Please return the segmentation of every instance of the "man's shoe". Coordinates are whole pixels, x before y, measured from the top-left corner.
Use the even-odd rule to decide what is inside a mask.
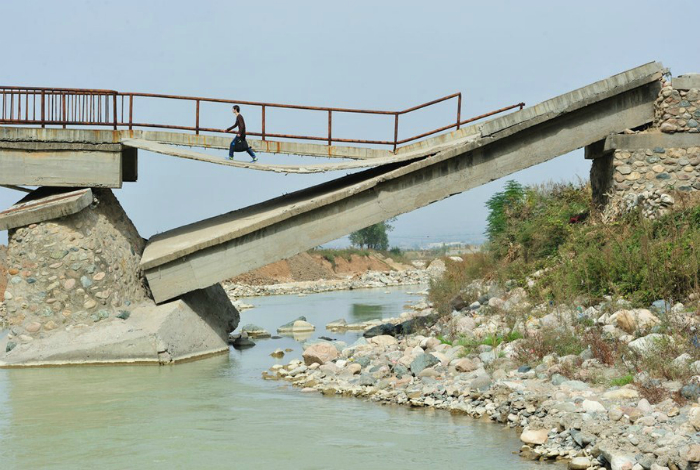
[[[258,161],[258,158],[257,157],[253,157],[251,161],[253,163]]]
[[[228,160],[234,160],[234,157],[231,155],[229,155],[228,158]]]

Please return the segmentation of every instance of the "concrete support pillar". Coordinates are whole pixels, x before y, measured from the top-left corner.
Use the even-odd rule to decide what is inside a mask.
[[[605,144],[605,140],[601,140],[585,147],[585,158],[593,160],[590,172],[590,180],[592,191],[592,198],[595,206],[601,208],[607,204],[613,185],[613,164],[614,152],[604,150]]]

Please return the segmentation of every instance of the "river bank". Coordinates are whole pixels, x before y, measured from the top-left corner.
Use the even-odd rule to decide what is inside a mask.
[[[333,291],[372,288],[394,287],[395,286],[427,284],[431,278],[432,273],[437,272],[424,269],[413,269],[401,271],[368,271],[352,277],[343,279],[324,279],[312,281],[303,281],[264,285],[254,285],[238,284],[228,281],[222,283],[228,295],[232,298],[252,297],[274,295],[302,295]]]
[[[522,365],[524,339],[494,340],[504,328],[509,311],[521,311],[527,301],[525,291],[518,288],[505,292],[485,294],[481,302],[461,306],[424,332],[397,336],[369,334],[350,345],[331,341],[306,342],[302,356],[284,364],[277,364],[262,374],[265,379],[286,381],[306,392],[356,397],[374,402],[444,410],[494,421],[519,430],[522,443],[520,452],[523,457],[540,460],[566,460],[571,468],[654,469],[696,469],[700,458],[700,414],[698,376],[692,376],[684,381],[650,379],[643,370],[631,379],[619,378],[620,372],[600,361],[600,351],[587,349],[575,354],[548,354],[529,365]],[[636,337],[625,333],[626,321],[634,321],[636,330],[654,322],[646,312],[625,314],[620,306],[602,305],[582,314],[618,340],[633,343]],[[538,318],[524,316],[522,329],[536,329],[546,324],[554,328],[565,327],[568,318],[579,316],[581,312],[542,307]],[[454,329],[475,340],[449,345],[440,339]],[[655,336],[636,344],[642,353],[654,354]],[[686,317],[685,309],[677,304],[667,315],[680,320]],[[427,305],[410,316],[427,318],[436,312]],[[678,357],[676,363],[697,371],[698,363],[682,364],[688,357]],[[657,387],[642,389],[627,382],[646,383]]]

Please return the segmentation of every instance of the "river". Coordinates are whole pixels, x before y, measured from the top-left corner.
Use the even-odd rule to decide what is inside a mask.
[[[141,469],[218,468],[321,469],[422,469],[448,467],[476,469],[521,469],[542,468],[537,463],[526,461],[513,454],[520,446],[516,433],[497,425],[442,411],[377,405],[356,399],[303,393],[284,382],[263,381],[260,373],[275,363],[302,356],[300,344],[291,338],[259,340],[257,347],[190,363],[162,367],[144,366],[111,366],[0,370],[0,469],[136,468]],[[420,299],[408,293],[417,287],[396,288],[331,292],[306,296],[281,296],[241,299],[256,308],[242,312],[241,324],[256,323],[274,333],[276,327],[303,314],[318,328],[314,336],[326,335],[352,342],[359,334],[339,335],[325,331],[325,323],[343,317],[350,322],[398,315],[408,301]],[[268,355],[276,348],[293,348],[284,359],[276,360]]]

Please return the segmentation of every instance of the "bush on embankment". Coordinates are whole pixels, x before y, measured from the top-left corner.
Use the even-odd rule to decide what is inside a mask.
[[[488,240],[481,253],[464,256],[464,262],[446,261],[446,274],[431,284],[430,297],[440,312],[447,313],[450,309],[449,302],[472,281],[485,278],[528,288],[532,300],[571,304],[577,299],[586,299],[586,303],[601,301],[606,296],[623,297],[635,306],[647,306],[655,300],[681,301],[700,291],[700,205],[688,197],[678,197],[675,210],[654,220],[644,219],[639,212],[632,212],[612,223],[603,223],[592,208],[590,188],[587,184],[559,184],[525,187],[510,181],[504,190],[489,200]]]

